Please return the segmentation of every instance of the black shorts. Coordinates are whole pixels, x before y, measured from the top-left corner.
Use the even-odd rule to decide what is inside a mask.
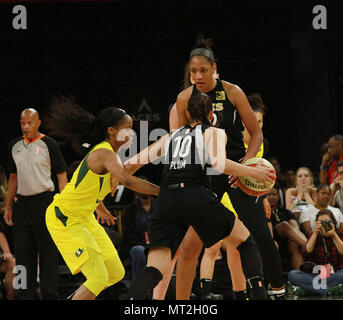
[[[149,235],[150,243],[149,247],[166,247],[171,249],[173,257],[190,225],[192,226],[199,236],[206,248],[210,247],[230,234],[234,224],[235,218],[234,214],[221,204],[214,192],[203,186],[187,187],[168,190],[161,190],[153,213],[149,225]]]

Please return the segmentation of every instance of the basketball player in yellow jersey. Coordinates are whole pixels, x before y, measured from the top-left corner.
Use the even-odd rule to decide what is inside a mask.
[[[95,118],[69,100],[63,99],[53,105],[49,126],[53,133],[68,138],[74,137],[75,142],[80,142],[87,137],[90,145],[94,145],[79,165],[72,178],[63,191],[55,196],[46,213],[46,221],[48,229],[56,245],[73,275],[81,271],[87,279],[74,294],[72,300],[92,300],[103,290],[121,280],[125,272],[114,245],[94,216],[95,209],[99,218],[105,218],[114,223],[114,218],[101,202],[105,196],[112,191],[113,195],[118,181],[135,192],[155,195],[159,194],[159,187],[129,174],[122,164],[117,154],[119,149],[129,146],[132,135],[132,119],[124,110],[113,107],[106,108]],[[74,132],[68,132],[66,128],[77,128]]]

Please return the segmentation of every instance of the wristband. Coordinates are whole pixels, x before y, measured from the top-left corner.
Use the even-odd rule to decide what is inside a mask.
[[[328,170],[329,167],[327,166],[320,166],[320,170],[326,170],[324,171]]]

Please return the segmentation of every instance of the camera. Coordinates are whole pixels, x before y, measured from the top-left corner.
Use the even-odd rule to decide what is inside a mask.
[[[332,228],[332,222],[328,220],[323,220],[325,221],[321,221],[322,226],[325,231],[330,231]]]

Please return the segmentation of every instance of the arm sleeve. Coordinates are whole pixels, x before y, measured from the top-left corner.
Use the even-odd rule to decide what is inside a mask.
[[[17,173],[17,168],[15,162],[13,158],[12,151],[14,144],[19,140],[17,139],[10,142],[8,148],[8,167],[9,173]]]
[[[47,145],[51,162],[51,170],[53,174],[58,174],[68,170],[68,168],[61,151],[57,143],[53,138],[49,137],[44,137],[44,141]]]

